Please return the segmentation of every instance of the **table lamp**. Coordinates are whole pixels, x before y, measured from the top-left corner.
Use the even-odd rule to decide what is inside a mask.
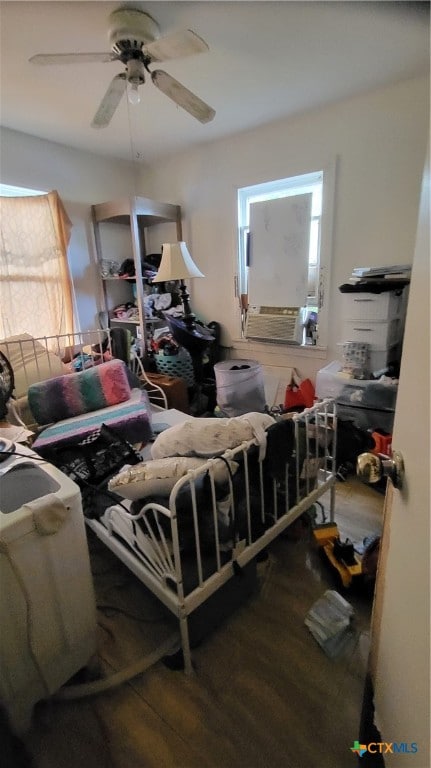
[[[187,328],[191,330],[195,327],[195,316],[191,310],[189,294],[184,280],[192,278],[200,278],[204,277],[203,273],[200,271],[194,262],[188,250],[185,242],[180,242],[163,244],[162,249],[162,256],[160,266],[156,276],[152,279],[152,283],[159,282],[180,281],[180,295],[184,310],[183,320]]]
[[[214,337],[209,329],[195,322],[196,318],[191,309],[189,296],[184,279],[205,277],[194,262],[184,241],[174,243],[165,243],[162,247],[162,256],[160,266],[156,276],[152,282],[159,282],[180,281],[180,295],[184,310],[183,317],[180,318],[165,314],[172,335],[177,342],[188,350],[192,358],[196,382],[198,386],[202,380],[202,355],[205,349],[214,341]]]

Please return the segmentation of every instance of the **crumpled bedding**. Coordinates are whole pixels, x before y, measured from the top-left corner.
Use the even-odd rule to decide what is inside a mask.
[[[192,419],[171,427],[158,435],[151,449],[152,459],[158,459],[173,456],[197,456],[207,458],[219,456],[229,449],[235,448],[245,441],[256,439],[257,444],[262,447],[262,458],[266,445],[266,429],[275,423],[273,417],[263,413],[251,412],[238,417],[226,418],[206,418]]]

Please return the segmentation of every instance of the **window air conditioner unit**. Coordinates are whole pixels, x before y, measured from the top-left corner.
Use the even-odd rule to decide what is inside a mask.
[[[303,310],[299,307],[273,307],[267,306],[249,305],[247,314],[246,329],[246,338],[270,342],[301,345],[303,338]]]

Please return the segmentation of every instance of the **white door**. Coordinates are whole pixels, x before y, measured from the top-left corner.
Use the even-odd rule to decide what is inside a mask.
[[[430,173],[428,156],[423,179],[417,238],[413,264],[398,396],[393,435],[393,449],[402,453],[405,465],[405,478],[402,490],[396,490],[389,481],[385,504],[385,515],[372,624],[370,671],[374,689],[375,722],[383,742],[406,743],[408,754],[400,754],[398,745],[395,753],[382,746],[385,765],[394,767],[429,768],[430,760],[430,448]]]

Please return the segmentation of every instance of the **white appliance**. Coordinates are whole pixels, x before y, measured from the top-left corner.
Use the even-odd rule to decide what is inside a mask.
[[[5,460],[5,448],[3,440],[0,467],[0,700],[7,711],[11,725],[17,733],[23,732],[30,726],[33,706],[37,701],[47,698],[89,662],[96,650],[96,608],[79,486],[55,467],[41,460],[28,448],[18,444],[15,450],[24,457],[10,454]]]
[[[301,344],[303,336],[303,312],[301,308],[297,307],[281,307],[250,305],[247,312],[246,333],[246,337],[252,339],[277,342],[282,343]]]

